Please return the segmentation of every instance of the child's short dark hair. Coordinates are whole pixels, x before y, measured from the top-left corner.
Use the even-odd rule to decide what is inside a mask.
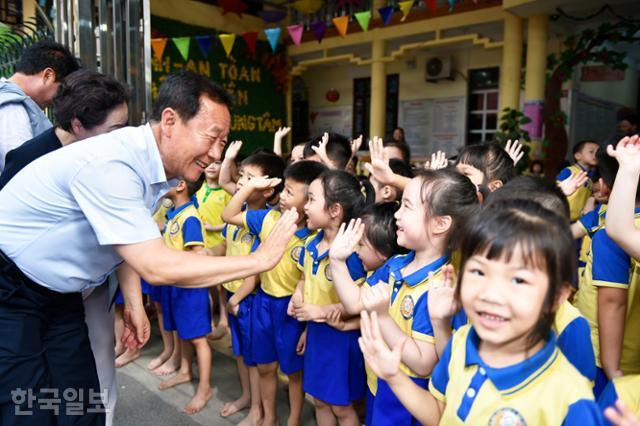
[[[48,39],[39,41],[24,50],[16,66],[16,72],[28,75],[35,75],[47,68],[54,69],[56,76],[56,81],[61,81],[68,75],[80,68],[78,61],[64,45]]]
[[[342,221],[348,223],[351,219],[359,217],[359,216],[367,205],[373,204],[375,197],[371,185],[367,186],[365,182],[360,182],[354,175],[342,170],[327,170],[319,176],[323,187],[326,209],[336,203],[340,204],[344,213]]]
[[[467,164],[479,170],[484,174],[486,183],[495,180],[500,180],[504,185],[515,176],[515,169],[513,161],[502,147],[496,143],[490,142],[490,143],[471,145],[464,147],[460,152],[458,158],[458,164]]]
[[[283,179],[283,175],[285,168],[285,163],[282,158],[272,153],[265,152],[263,151],[250,155],[241,162],[241,166],[251,165],[259,167],[264,175],[270,178],[278,178]],[[280,193],[284,185],[282,180],[274,189],[274,197]]]
[[[574,155],[582,151],[583,148],[589,143],[598,145],[598,142],[591,140],[583,140],[578,142],[573,146],[572,151],[573,155]]]
[[[188,196],[193,197],[196,193],[202,186],[205,178],[204,174],[201,174],[199,178],[195,181],[191,182],[184,179],[181,179],[185,182]]]
[[[526,176],[518,176],[505,185],[490,193],[484,205],[484,207],[496,202],[515,199],[527,199],[538,203],[547,209],[568,219],[570,214],[570,208],[566,197],[560,188],[553,182],[542,178]]]
[[[333,161],[338,169],[344,169],[347,165],[348,162],[351,157],[351,148],[350,141],[343,135],[335,133],[329,133],[329,142],[327,143],[326,150],[328,158]],[[318,136],[305,144],[303,154],[304,158],[309,158],[315,154],[313,147],[319,145],[322,140],[322,136]]]
[[[400,150],[402,157],[402,159],[406,164],[410,164],[411,158],[411,151],[409,145],[402,141],[389,140],[391,141],[384,141],[383,144],[384,147],[394,147]],[[404,135],[404,130],[403,133]]]
[[[284,172],[284,180],[290,179],[296,182],[308,185],[328,169],[325,165],[315,161],[303,160],[288,166]]]
[[[389,165],[393,173],[402,176],[410,178],[414,177],[413,176],[413,171],[410,164],[396,158],[394,158],[389,160]]]
[[[545,271],[548,277],[549,286],[537,324],[527,338],[530,348],[541,340],[548,340],[555,315],[554,309],[557,298],[564,286],[572,282],[576,271],[575,247],[568,220],[546,209],[539,204],[529,200],[504,200],[490,204],[467,222],[464,227],[461,248],[461,262],[456,295],[459,301],[466,262],[475,255],[482,255],[490,259],[503,259],[508,262],[515,251],[519,247],[523,261],[531,266]]]
[[[465,176],[453,169],[441,169],[439,170],[423,170],[416,173],[416,177],[420,177],[422,182],[421,191],[421,199],[426,211],[427,218],[438,216],[451,216],[452,222],[447,239],[447,246],[451,249],[455,249],[459,241],[459,230],[464,222],[475,213],[478,207],[478,200],[475,185]]]
[[[400,206],[395,202],[388,202],[386,203],[380,203],[366,207],[360,216],[365,226],[364,234],[373,247],[377,251],[387,258],[397,254],[405,253],[406,249],[400,247],[397,243],[397,227],[394,215]]]

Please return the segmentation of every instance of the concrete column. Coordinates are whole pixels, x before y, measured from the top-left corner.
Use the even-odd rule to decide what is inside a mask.
[[[386,74],[386,64],[382,60],[385,54],[385,48],[386,42],[381,39],[375,39],[372,43],[371,85],[370,112],[370,122],[369,137],[377,136],[384,137],[385,133]]]
[[[543,106],[545,94],[545,85],[547,50],[548,26],[548,15],[535,15],[528,18],[528,25],[525,88],[524,114],[531,119],[530,123],[523,127],[528,131],[532,141],[531,148],[532,157],[540,157],[542,153],[543,125]]]
[[[507,12],[504,22],[504,29],[502,59],[500,78],[499,107],[501,112],[505,108],[520,109],[520,88],[522,61],[523,39],[523,20],[519,17]]]
[[[33,21],[36,16],[36,7],[35,0],[23,0],[22,5],[23,22],[29,22],[31,25],[28,27],[24,27],[25,31],[31,34],[33,26],[35,25]]]

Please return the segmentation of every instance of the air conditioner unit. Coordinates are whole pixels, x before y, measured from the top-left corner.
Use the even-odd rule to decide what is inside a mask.
[[[439,80],[446,79],[453,80],[452,74],[451,57],[447,57],[441,58],[435,57],[427,60],[426,65],[426,82],[436,82]]]

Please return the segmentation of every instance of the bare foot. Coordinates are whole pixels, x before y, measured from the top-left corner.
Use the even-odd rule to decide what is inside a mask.
[[[140,354],[140,350],[136,350],[128,349],[118,357],[115,361],[115,368],[119,368],[139,358]]]
[[[219,414],[223,417],[227,417],[236,413],[249,407],[250,400],[248,396],[247,398],[243,396],[238,399],[234,401],[225,404]]]
[[[170,358],[163,364],[152,371],[155,375],[160,376],[166,376],[171,374],[176,371],[179,367],[179,361],[175,361]]]
[[[116,345],[114,349],[115,355],[116,358],[123,354],[124,353],[126,349],[122,343],[121,342],[117,344]]]
[[[171,355],[171,352],[167,353],[163,352],[161,354],[154,358],[148,363],[147,368],[149,370],[154,370],[161,366],[162,365],[168,360]]]
[[[188,414],[194,414],[202,410],[212,396],[212,392],[210,388],[203,392],[198,391],[194,397],[191,400],[185,407],[183,411]]]
[[[256,410],[252,409],[246,417],[239,423],[238,422],[238,426],[261,426],[262,424],[262,417],[261,410],[257,409]]]
[[[227,334],[228,330],[228,325],[224,324],[218,324],[207,337],[207,339],[213,341],[218,340],[222,338]]]
[[[192,379],[191,374],[187,373],[178,372],[177,374],[170,378],[162,382],[158,386],[158,390],[165,390],[180,384],[190,382]]]

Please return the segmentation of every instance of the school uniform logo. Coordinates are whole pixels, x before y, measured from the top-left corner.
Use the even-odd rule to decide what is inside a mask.
[[[178,222],[176,221],[171,224],[170,231],[170,236],[176,236],[180,231],[180,226]]]
[[[493,413],[488,422],[488,426],[526,426],[526,422],[523,416],[516,410],[512,408],[506,407],[498,410]]]
[[[325,276],[328,281],[332,282],[332,273],[330,267],[330,265],[326,265],[324,270]]]
[[[404,319],[407,320],[413,317],[415,304],[413,299],[411,295],[406,295],[402,300],[401,304],[400,311]]]
[[[297,263],[298,263],[302,253],[303,247],[301,246],[297,246],[293,248],[292,249],[290,253],[292,259]]]
[[[250,243],[252,239],[252,235],[248,233],[247,233],[242,236],[241,241],[244,244],[248,244]]]

